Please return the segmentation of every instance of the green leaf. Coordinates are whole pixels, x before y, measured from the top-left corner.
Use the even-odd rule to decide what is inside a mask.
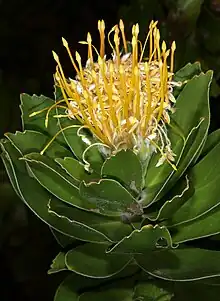
[[[11,167],[7,171],[9,174],[11,181],[15,184],[19,194],[21,198],[24,202],[39,218],[50,226],[64,234],[79,239],[86,241],[99,242],[108,242],[109,240],[105,235],[94,229],[77,221],[73,221],[65,217],[61,217],[57,214],[48,211],[54,202],[58,202],[63,203],[58,200],[54,201],[56,200],[32,177],[28,176],[26,166],[24,161],[19,160],[20,154],[11,144],[8,140],[1,144],[7,161],[7,165]],[[122,228],[119,235],[122,235],[126,228]],[[112,233],[118,232],[113,228]],[[117,223],[113,224],[113,226],[118,227]],[[70,209],[67,211],[71,213]],[[118,237],[121,239],[121,236]]]
[[[176,156],[177,171],[176,172],[170,167],[168,163],[165,163],[161,166],[156,168],[155,165],[158,159],[156,154],[152,159],[147,174],[145,182],[146,184],[146,196],[144,202],[145,207],[160,197],[163,190],[163,194],[174,185],[191,163],[199,150],[205,139],[208,132],[209,122],[209,113],[208,96],[210,84],[212,76],[212,72],[208,72],[205,74],[202,73],[198,76],[196,76],[186,84],[184,88],[178,97],[176,104],[176,111],[172,117],[175,123],[183,134],[185,139],[179,135],[176,134],[172,129],[168,130],[168,136],[171,141],[172,148]]]
[[[159,301],[171,301],[171,299],[173,296],[173,294],[169,292],[159,285],[158,286],[158,281],[147,281],[145,282],[138,282],[138,284],[136,285],[134,293],[133,298],[132,300],[149,301],[154,301],[152,300]]]
[[[72,244],[77,241],[75,239],[60,232],[52,228],[50,228],[51,231],[57,242],[62,248],[66,248],[68,246]]]
[[[108,217],[104,216],[91,212],[84,211],[73,207],[70,207],[56,199],[51,199],[49,206],[49,213],[56,216],[58,218],[66,220],[70,222],[74,225],[74,224],[78,225],[80,231],[80,228],[87,228],[88,235],[86,240],[92,242],[91,237],[89,237],[89,232],[94,233],[92,232],[100,233],[100,237],[99,242],[108,241],[116,242],[120,240],[125,236],[130,234],[132,230],[131,226],[127,224],[122,223],[118,218],[112,217]],[[78,238],[76,230],[76,238]]]
[[[76,120],[65,118],[59,118],[58,121],[59,127],[61,131],[62,129],[62,134],[64,139],[74,155],[80,160],[82,157],[82,155],[85,150],[88,146],[82,139],[82,137],[78,135],[79,128],[83,126]],[[61,109],[57,109],[57,114],[59,115],[63,115],[65,114],[65,110]],[[81,131],[82,135],[85,133]]]
[[[99,174],[101,173],[101,169],[104,162],[104,154],[106,151],[107,150],[105,146],[101,143],[94,143],[92,144],[86,148],[82,155],[83,162],[85,165],[87,170],[88,170],[91,172],[95,172]],[[103,155],[101,153],[102,151]]]
[[[217,129],[217,130],[208,135],[206,142],[202,151],[200,159],[201,158],[202,158],[208,154],[219,142],[220,144],[220,129]]]
[[[55,258],[52,263],[49,270],[48,269],[48,274],[58,273],[57,272],[68,270],[67,269],[67,268],[65,264],[65,254],[64,252],[60,252]]]
[[[193,167],[189,173],[189,178],[191,183],[194,188],[194,193],[175,213],[172,217],[173,218],[169,221],[169,225],[176,225],[190,221],[199,217],[206,213],[219,204],[220,185],[218,185],[220,178],[220,163],[219,159],[220,147],[220,142],[196,165]]]
[[[69,175],[73,177],[73,179],[79,182],[83,181],[81,180],[86,180],[90,178],[91,177],[89,173],[88,172],[87,173],[83,164],[77,160],[71,157],[65,157],[64,159],[60,158],[56,158],[55,161],[60,164],[60,165]]]
[[[180,179],[171,191],[170,190],[168,195],[169,196],[165,195],[164,199],[161,200],[155,203],[155,209],[153,208],[154,204],[151,208],[153,212],[147,213],[146,211],[146,217],[150,220],[152,221],[161,220],[167,219],[172,217],[174,213],[178,210],[180,206],[182,206],[194,192],[193,188],[190,182],[189,181],[187,174],[186,177]],[[165,201],[163,201],[167,199],[168,196],[170,200]]]
[[[8,147],[6,146],[10,144],[11,143],[7,140],[5,139],[3,140],[4,139],[0,140],[1,150],[2,150],[1,154],[1,158],[5,167],[7,174],[9,178],[11,184],[14,190],[19,198],[22,198],[20,193],[19,188],[15,179],[12,166],[11,167],[10,157],[7,151]]]
[[[96,285],[98,286],[104,280],[96,279],[91,279],[74,274],[67,276],[63,282],[61,283],[56,292],[54,299],[54,301],[78,301],[79,296],[80,292],[84,289],[85,290]]]
[[[201,66],[199,62],[196,62],[192,64],[190,63],[188,63],[183,67],[176,72],[173,79],[176,82],[182,82],[182,83],[186,82],[191,79],[196,75],[199,75],[201,72]],[[179,87],[175,87],[174,92],[174,96],[176,97],[184,87],[184,83],[183,85]]]
[[[59,131],[59,128],[57,119],[53,117],[57,113],[55,108],[50,111],[49,118],[48,126],[47,129],[45,125],[45,121],[46,115],[48,110],[46,110],[41,113],[31,117],[30,116],[32,113],[40,111],[44,109],[49,108],[55,104],[55,101],[49,98],[42,95],[39,96],[35,95],[31,96],[27,94],[23,93],[21,96],[21,106],[20,106],[22,114],[22,124],[23,130],[31,130],[41,132],[52,137]],[[63,144],[66,144],[61,134],[56,137],[56,141],[57,141]]]
[[[206,214],[199,218],[187,223],[181,224],[178,226],[174,227],[174,234],[172,235],[173,241],[173,242],[177,243],[181,243],[213,235],[220,233],[220,227],[219,223],[220,217],[220,204],[219,204]],[[172,229],[171,227],[170,230]]]
[[[84,244],[73,249],[69,251],[66,255],[66,264],[69,270],[73,271],[78,274],[89,277],[98,278],[105,278],[110,277],[118,273],[124,269],[131,261],[131,257],[128,255],[122,254],[124,255],[114,254],[107,254],[106,251],[108,245],[98,244]]]
[[[94,301],[104,301],[102,300],[109,301],[113,301],[111,300],[118,301],[130,301],[134,300],[133,297],[133,288],[135,279],[134,278],[132,279],[120,280],[116,282],[106,286],[101,287],[99,290],[92,291],[90,292],[86,292],[80,295],[79,300],[80,301],[85,301],[89,300]]]
[[[22,158],[27,163],[31,170],[34,176],[42,186],[58,198],[66,203],[81,209],[95,209],[96,207],[92,204],[83,199],[80,195],[77,187],[77,183],[57,165],[53,161],[46,157],[35,153],[31,153],[33,154],[29,154]]]
[[[121,181],[124,186],[128,189],[133,190],[136,192],[140,191],[142,187],[143,183],[142,166],[140,161],[133,151],[129,150],[123,150],[112,156],[107,159],[106,160],[103,165],[102,170],[102,176],[111,177],[115,178],[120,181]]]
[[[84,292],[93,291],[95,289],[99,290],[101,286],[105,291],[108,287],[104,284],[108,281],[110,281],[110,286],[112,282],[112,286],[117,286],[120,280],[120,278],[124,279],[125,283],[126,283],[132,287],[132,278],[136,279],[131,276],[137,273],[137,265],[133,266],[129,265],[124,270],[110,278],[98,279],[90,278],[81,276],[74,273],[72,273],[67,277],[65,279],[60,285],[57,290],[55,296],[54,301],[78,301],[79,296],[83,294]]]
[[[220,276],[220,251],[215,251],[207,250],[196,248],[187,248],[183,249],[166,250],[150,252],[143,255],[136,255],[135,258],[139,266],[146,272],[155,277],[160,278],[165,280],[178,281],[191,281],[196,280],[203,279],[216,276]]]
[[[196,22],[200,14],[202,3],[203,5],[204,0],[177,0],[176,5],[177,10],[179,13],[179,17],[182,22],[184,21],[188,23],[188,26],[190,26],[189,31],[190,29],[192,30],[196,24]]]
[[[220,288],[217,284],[217,286],[213,285],[207,285],[203,283],[202,284],[200,280],[195,282],[191,282],[187,283],[177,282],[174,284],[175,292],[175,297],[173,301],[202,301],[216,301],[220,293]],[[203,282],[211,282],[207,280],[211,280],[214,278],[211,278],[206,280],[201,281]]]
[[[30,130],[26,130],[28,131],[21,132],[17,131],[15,134],[9,133],[6,134],[6,136],[11,142],[20,152],[23,155],[33,152],[37,152],[40,153],[50,140],[47,136],[42,133]],[[65,148],[59,144],[55,141],[53,141],[53,144],[46,150],[45,154],[50,157],[53,158],[62,157],[71,155],[71,153]]]
[[[108,249],[108,252],[118,253],[137,254],[143,254],[148,251],[150,250],[154,250],[160,248],[168,248],[172,247],[172,240],[169,232],[166,227],[163,226],[161,227],[157,225],[155,227],[149,224],[144,226],[139,230],[134,230],[130,235],[125,237],[110,249]]]
[[[123,212],[127,212],[130,207],[130,210],[135,210],[139,205],[134,198],[121,184],[114,180],[110,179],[102,179],[97,182],[93,182],[87,183],[82,182],[80,186],[80,193],[83,198],[87,199],[90,204],[92,204],[96,211],[102,214],[110,216],[120,216]]]

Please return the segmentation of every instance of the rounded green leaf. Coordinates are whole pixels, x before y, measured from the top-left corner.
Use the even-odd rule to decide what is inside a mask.
[[[142,187],[143,183],[143,176],[142,165],[138,157],[134,153],[133,151],[129,150],[122,150],[115,155],[110,156],[104,163],[102,169],[102,176],[109,177],[113,177],[120,181],[126,188],[135,191],[136,193],[140,191]]]
[[[147,253],[144,255],[136,255],[135,258],[138,264],[143,270],[151,275],[165,280],[176,281],[190,281],[208,278],[218,276],[220,276],[220,252],[196,248],[182,248],[184,249],[179,249],[156,251]]]
[[[83,228],[88,227],[88,236],[87,240],[89,241],[89,232],[93,233],[95,231],[104,237],[99,238],[101,243],[105,239],[107,241],[117,242],[127,235],[131,234],[132,228],[129,224],[125,224],[121,222],[118,218],[112,217],[102,216],[102,215],[91,212],[80,210],[76,208],[68,206],[64,203],[56,199],[51,199],[49,206],[49,213],[56,216],[57,218],[62,219],[68,221],[73,224],[77,224]],[[76,233],[77,236],[77,230]]]
[[[78,300],[80,293],[81,293],[89,288],[94,287],[99,285],[104,281],[101,279],[91,279],[77,275],[72,273],[71,275],[67,276],[64,280],[59,286],[56,292],[54,299],[54,301],[78,301]]]
[[[54,301],[78,301],[78,298],[86,292],[94,291],[95,289],[100,290],[103,286],[103,290],[111,289],[108,284],[110,280],[110,286],[115,287],[121,286],[121,282],[125,283],[125,285],[130,285],[131,289],[133,287],[133,283],[136,278],[131,276],[137,274],[137,267],[135,264],[135,268],[131,266],[127,266],[124,270],[110,278],[95,279],[81,276],[74,273],[65,278],[65,280],[61,283],[56,292],[55,296]],[[124,280],[121,281],[120,278]]]
[[[172,247],[172,240],[169,232],[166,227],[163,226],[161,227],[157,225],[155,226],[149,225],[145,225],[139,230],[134,230],[130,235],[125,237],[113,247],[107,251],[110,252],[116,253],[139,254],[143,254],[151,250],[155,250],[159,248],[168,248]]]
[[[85,170],[85,166],[79,161],[71,157],[65,157],[64,159],[62,158],[56,158],[55,161],[71,176],[77,181],[81,182],[81,181],[89,179],[92,176]]]
[[[106,215],[113,216],[119,216],[123,213],[129,211],[129,207],[132,211],[132,206],[138,208],[139,204],[138,204],[133,196],[118,182],[112,179],[102,179],[96,182],[95,181],[87,183],[82,182],[80,186],[80,195],[84,198],[88,200],[88,202],[92,205],[96,212]]]
[[[124,269],[131,261],[131,257],[129,255],[107,254],[106,251],[109,245],[93,244],[84,244],[73,249],[69,251],[66,255],[66,264],[69,270],[71,270],[80,275],[89,277],[98,278],[105,278],[110,277],[118,273]]]

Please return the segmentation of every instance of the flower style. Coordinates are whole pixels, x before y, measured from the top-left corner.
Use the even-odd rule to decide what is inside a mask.
[[[86,42],[79,42],[88,45],[88,59],[84,68],[81,63],[81,58],[78,52],[75,52],[75,59],[72,55],[67,42],[64,38],[62,40],[77,74],[75,80],[66,78],[57,53],[53,52],[53,56],[57,63],[55,78],[56,85],[60,87],[65,102],[67,106],[67,117],[79,120],[98,140],[109,147],[112,153],[117,152],[122,149],[132,149],[137,153],[145,153],[150,148],[155,151],[159,150],[161,157],[157,164],[159,167],[166,159],[171,165],[175,155],[172,151],[171,144],[167,135],[166,125],[171,121],[169,115],[174,109],[175,99],[172,93],[174,86],[180,84],[173,81],[175,42],[172,43],[171,49],[167,49],[165,41],[160,46],[160,33],[157,27],[157,22],[151,21],[149,31],[143,46],[138,39],[139,31],[139,24],[133,25],[131,46],[126,39],[123,21],[113,27],[108,34],[108,42],[112,49],[112,58],[107,59],[105,52],[105,24],[103,20],[98,22],[98,28],[100,35],[100,52],[93,46],[90,33],[88,33]],[[149,43],[148,59],[144,59],[144,54]],[[120,50],[120,38],[123,43],[123,51]],[[110,38],[114,33],[113,44]],[[97,57],[97,62],[94,58],[94,51]],[[168,58],[170,63],[168,67]]]

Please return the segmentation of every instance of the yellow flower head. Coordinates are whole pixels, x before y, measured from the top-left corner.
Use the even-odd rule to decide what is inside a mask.
[[[55,78],[56,85],[60,87],[67,106],[67,117],[78,120],[91,131],[98,141],[108,146],[113,153],[123,149],[132,149],[138,153],[145,146],[152,146],[161,152],[160,166],[164,160],[172,161],[174,160],[170,142],[167,136],[166,125],[170,121],[169,114],[173,110],[172,105],[176,102],[172,93],[174,85],[179,85],[172,80],[174,63],[175,42],[172,43],[171,49],[167,49],[166,42],[160,42],[160,33],[157,27],[157,22],[151,22],[144,45],[138,40],[139,30],[139,24],[132,26],[132,39],[130,45],[127,41],[122,20],[110,30],[107,36],[108,42],[112,50],[112,58],[107,58],[105,54],[105,24],[103,20],[98,22],[98,28],[100,35],[100,52],[93,46],[90,33],[88,33],[86,42],[79,42],[88,46],[88,59],[84,68],[81,63],[81,58],[78,52],[72,55],[66,40],[62,39],[73,66],[77,74],[75,79],[66,79],[57,54],[52,52],[57,63]],[[148,52],[146,60],[144,54],[148,44]]]

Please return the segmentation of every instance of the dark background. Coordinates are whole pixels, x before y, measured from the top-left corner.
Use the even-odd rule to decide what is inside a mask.
[[[8,131],[14,132],[21,129],[19,103],[19,96],[21,92],[40,94],[53,97],[53,74],[56,69],[51,50],[55,50],[60,56],[65,69],[70,76],[74,76],[72,68],[67,55],[61,41],[61,37],[65,37],[73,50],[78,50],[85,62],[87,54],[87,46],[79,45],[78,41],[86,39],[87,31],[91,32],[93,39],[93,44],[97,45],[98,41],[97,20],[105,19],[108,31],[122,16],[129,28],[133,22],[140,22],[141,31],[145,31],[151,19],[160,19],[161,33],[168,41],[177,40],[177,67],[181,67],[188,61],[192,62],[199,60],[205,70],[212,68],[215,72],[215,84],[212,88],[211,95],[211,110],[212,116],[211,131],[220,127],[220,90],[219,86],[220,68],[220,1],[216,0],[117,0],[90,0],[0,0],[0,138]],[[0,163],[0,285],[0,301],[12,300],[33,301],[52,301],[57,286],[65,274],[47,276],[47,271],[52,260],[60,249],[49,229],[30,212],[18,199],[12,189],[1,162]]]

